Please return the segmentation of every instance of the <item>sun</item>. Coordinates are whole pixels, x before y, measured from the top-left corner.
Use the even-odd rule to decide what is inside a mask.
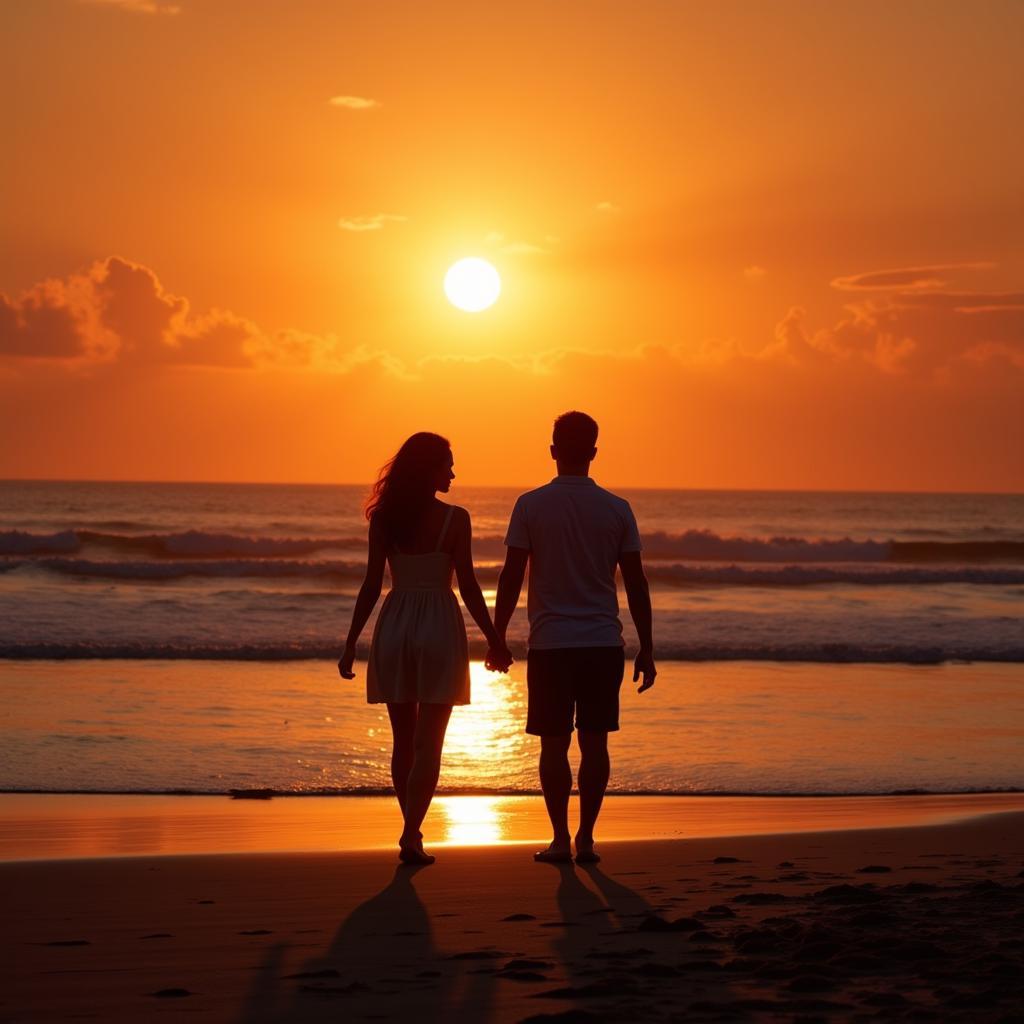
[[[446,296],[453,305],[466,312],[478,312],[488,308],[498,299],[501,291],[501,282],[499,274],[493,265],[481,258],[471,257],[459,260],[450,267],[445,276],[444,289]]]

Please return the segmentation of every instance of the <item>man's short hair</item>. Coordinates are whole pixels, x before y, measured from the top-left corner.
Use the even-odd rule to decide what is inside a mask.
[[[598,438],[598,423],[587,414],[577,411],[569,411],[559,416],[554,423],[552,442],[561,458],[574,461],[581,460],[589,460]]]

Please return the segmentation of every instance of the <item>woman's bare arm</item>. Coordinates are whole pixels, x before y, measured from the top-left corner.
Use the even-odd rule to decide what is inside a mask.
[[[472,556],[472,530],[470,516],[464,509],[457,508],[455,517],[456,529],[454,556],[455,569],[460,593],[464,604],[483,634],[490,647],[497,646],[500,642],[476,577]]]
[[[386,556],[386,546],[382,532],[377,524],[371,521],[368,539],[368,552],[366,572],[354,606],[351,623],[343,654],[338,664],[340,674],[347,679],[355,678],[352,669],[355,656],[356,643],[381,593]]]

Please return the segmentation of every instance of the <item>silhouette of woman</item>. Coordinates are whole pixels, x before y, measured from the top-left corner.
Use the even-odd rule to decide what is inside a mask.
[[[491,646],[511,663],[511,656],[496,633],[472,566],[470,517],[466,510],[439,501],[436,492],[447,493],[455,476],[450,442],[437,434],[422,432],[411,435],[381,471],[366,506],[369,531],[367,571],[356,601],[346,644],[337,668],[344,679],[352,679],[357,640],[380,595],[385,563],[390,567],[392,583],[374,629],[367,669],[367,701],[387,704],[393,735],[391,776],[404,819],[404,829],[399,841],[399,859],[410,864],[433,864],[434,857],[424,852],[420,827],[436,789],[444,740],[452,706],[470,703],[468,649],[464,621],[452,588],[453,569],[464,604]]]

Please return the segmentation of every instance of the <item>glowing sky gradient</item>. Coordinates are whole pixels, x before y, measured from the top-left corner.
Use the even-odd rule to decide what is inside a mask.
[[[551,475],[546,443],[554,414],[583,407],[603,425],[596,476],[612,486],[1024,490],[1024,142],[1022,138],[1024,5],[1017,2],[527,3],[253,3],[243,0],[36,0],[0,6],[7,159],[0,162],[4,233],[0,269],[0,477],[365,482],[409,432],[427,428],[451,437],[461,480],[477,484],[526,484]],[[502,300],[479,315],[453,309],[441,290],[445,269],[465,255],[486,257],[502,274]]]

